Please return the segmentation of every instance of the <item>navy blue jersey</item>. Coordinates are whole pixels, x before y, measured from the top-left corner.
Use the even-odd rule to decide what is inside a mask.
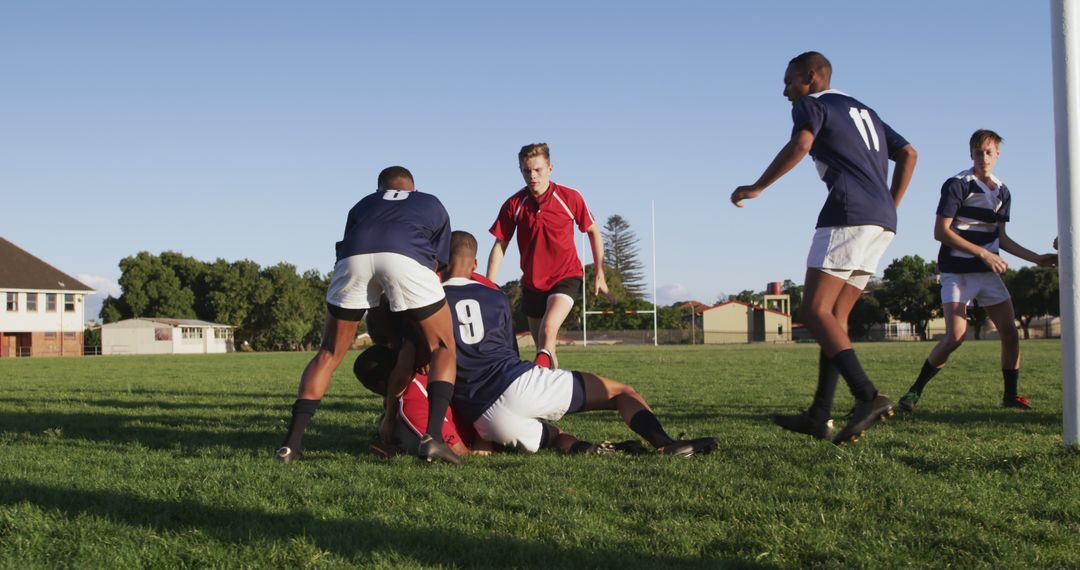
[[[999,225],[1008,221],[1011,207],[1011,196],[1007,187],[995,177],[991,176],[998,189],[992,190],[975,177],[973,171],[968,169],[947,180],[942,187],[936,215],[953,219],[950,228],[966,240],[995,254],[999,252]],[[942,243],[937,260],[941,273],[969,273],[988,272],[993,270],[978,258],[965,252],[948,247]]]
[[[439,200],[433,196],[416,191],[386,190],[376,192],[360,200],[349,212],[343,238],[336,246],[337,261],[353,255],[372,253],[396,253],[412,258],[427,268],[436,269],[436,262],[448,264],[451,232],[448,214]]]
[[[896,210],[888,181],[888,160],[898,151],[908,145],[907,141],[882,121],[874,111],[854,98],[835,90],[828,90],[800,98],[793,106],[793,134],[801,130],[809,130],[816,136],[809,152],[815,163],[819,174],[828,187],[829,195],[818,217],[816,228],[856,225],[877,225],[896,232]]]
[[[474,421],[496,401],[514,380],[535,366],[533,362],[521,361],[513,328],[512,312],[508,298],[503,292],[465,278],[454,278],[443,283],[452,316],[457,353],[457,375],[452,406],[456,415],[470,423]]]

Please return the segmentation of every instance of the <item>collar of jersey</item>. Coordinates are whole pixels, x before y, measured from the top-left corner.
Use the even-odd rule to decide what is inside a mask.
[[[850,96],[845,93],[839,90],[835,89],[830,89],[815,93],[809,94],[810,97],[818,98],[819,97],[826,94],[835,94],[845,96]]]
[[[443,282],[443,286],[459,286],[473,284],[478,283],[468,278],[460,277],[455,277],[447,280]]]
[[[964,175],[971,178],[971,180],[975,181],[979,188],[985,192],[989,192],[991,193],[999,191],[1003,185],[1002,181],[992,174],[990,176],[991,180],[998,186],[998,190],[992,190],[974,175],[974,170],[973,169],[968,169],[963,172]]]
[[[557,186],[554,182],[549,181],[549,185],[548,189],[543,193],[539,199],[535,196],[533,194],[527,187],[524,189],[526,193],[526,197],[531,199],[539,205],[547,201],[555,190]]]

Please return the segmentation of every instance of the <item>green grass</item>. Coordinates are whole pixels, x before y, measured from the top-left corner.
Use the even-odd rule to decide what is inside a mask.
[[[299,373],[311,354],[4,359],[0,368],[0,567],[96,568],[177,567],[619,567],[1077,567],[1080,563],[1079,454],[1062,451],[1059,342],[1053,341],[1025,341],[1021,390],[1037,407],[1030,412],[1001,409],[997,343],[969,342],[929,386],[917,413],[874,428],[856,445],[844,448],[783,432],[766,421],[768,414],[805,407],[813,390],[817,354],[815,346],[627,347],[561,350],[562,364],[623,380],[644,394],[672,434],[715,435],[722,441],[722,452],[688,460],[657,457],[566,457],[550,453],[469,458],[466,467],[424,466],[405,456],[385,463],[362,453],[379,409],[378,399],[363,392],[344,365],[305,438],[306,460],[285,466],[271,462],[270,453],[283,436]],[[932,345],[924,342],[858,345],[865,367],[883,391],[897,397],[906,390]],[[623,439],[631,435],[614,413],[595,412],[564,419],[560,425],[586,439]],[[839,423],[851,400],[841,385],[836,405]]]

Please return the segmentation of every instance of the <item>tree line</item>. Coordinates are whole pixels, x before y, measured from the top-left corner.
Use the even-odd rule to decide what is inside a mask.
[[[103,323],[138,317],[196,319],[233,326],[237,349],[272,350],[303,350],[318,346],[325,321],[325,295],[330,277],[312,269],[299,274],[295,266],[283,262],[266,268],[251,260],[204,262],[170,250],[157,255],[144,251],[120,260],[121,275],[119,282],[122,292],[118,299],[110,296],[105,299],[99,317]]]

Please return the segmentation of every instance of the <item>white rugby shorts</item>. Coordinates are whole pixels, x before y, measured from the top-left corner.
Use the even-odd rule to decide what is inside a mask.
[[[999,304],[1010,300],[1011,296],[1000,275],[994,272],[989,271],[974,273],[941,273],[941,298],[943,304],[958,303],[970,306],[972,299],[977,299],[980,306],[984,308]]]
[[[394,253],[371,253],[354,255],[341,259],[336,263],[326,297],[327,303],[346,309],[367,309],[378,306],[382,294],[387,295],[392,313],[430,306],[446,297],[437,274],[410,257]]]
[[[571,404],[574,388],[574,380],[572,371],[536,366],[515,379],[504,392],[474,423],[478,435],[487,440],[530,453],[538,452],[544,428],[540,420],[558,420],[566,414]]]
[[[807,267],[818,270],[843,280],[861,290],[865,287],[870,277],[876,273],[879,261],[896,233],[879,226],[871,225],[858,225],[818,228],[815,232],[807,260]]]

